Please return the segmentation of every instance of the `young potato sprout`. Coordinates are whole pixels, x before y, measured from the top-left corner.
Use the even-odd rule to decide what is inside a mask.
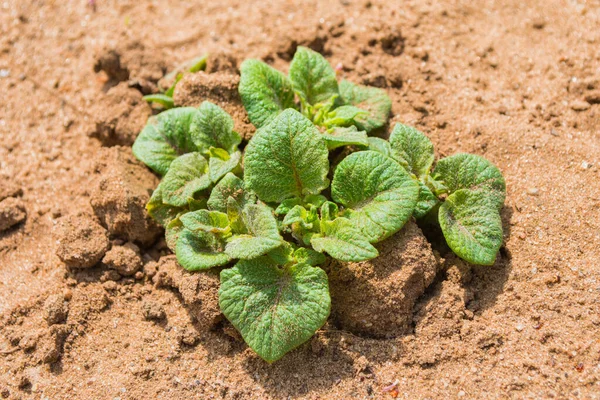
[[[235,132],[233,119],[218,106],[205,101],[199,108],[173,108],[151,117],[133,146],[134,155],[163,177],[147,205],[148,213],[165,228],[167,243],[184,269],[194,272],[222,266],[219,302],[223,313],[241,334],[248,345],[266,361],[273,362],[309,339],[327,320],[331,308],[327,274],[320,267],[328,257],[353,263],[378,257],[375,244],[398,232],[411,217],[437,219],[449,247],[460,257],[471,263],[492,265],[502,242],[502,226],[499,211],[504,203],[505,183],[500,171],[488,161],[475,155],[459,154],[439,160],[435,166],[433,146],[429,139],[414,128],[397,124],[387,140],[367,135],[384,128],[388,121],[391,102],[384,90],[337,81],[335,72],[321,54],[299,46],[290,67],[289,77],[258,60],[247,60],[242,64],[239,91],[250,120],[258,129],[241,154],[241,136]],[[343,153],[335,149],[349,145]]]

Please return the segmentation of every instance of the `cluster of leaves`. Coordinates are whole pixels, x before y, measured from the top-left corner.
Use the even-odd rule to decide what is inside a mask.
[[[204,56],[198,57],[188,61],[179,66],[168,74],[162,79],[166,82],[173,82],[170,86],[165,88],[159,93],[150,94],[143,97],[143,99],[149,103],[154,103],[166,110],[174,108],[173,94],[176,86],[186,73],[193,73],[205,70],[207,63],[207,57],[205,54]]]
[[[433,146],[424,135],[409,127],[397,124],[388,141],[367,136],[367,132],[385,125],[389,117],[390,101],[384,91],[343,81],[338,84],[333,69],[320,54],[300,47],[290,67],[290,79],[260,61],[248,60],[242,66],[242,76],[239,90],[250,117],[258,129],[245,148],[243,159],[239,147],[241,140],[229,115],[216,105],[205,101],[199,108],[174,108],[151,117],[133,146],[134,155],[163,177],[147,206],[149,214],[165,227],[167,243],[185,269],[192,271],[228,266],[221,271],[220,305],[224,314],[240,332],[248,345],[267,361],[274,361],[307,340],[325,323],[330,311],[330,300],[327,275],[319,266],[326,261],[325,254],[339,260],[356,262],[376,258],[379,252],[373,245],[398,232],[411,216],[422,217],[438,212],[440,224],[452,249],[467,260],[487,264],[492,263],[502,239],[498,210],[504,200],[504,182],[498,170],[484,159],[469,155],[459,155],[440,160],[432,174]],[[351,144],[337,164],[330,163],[332,149]]]

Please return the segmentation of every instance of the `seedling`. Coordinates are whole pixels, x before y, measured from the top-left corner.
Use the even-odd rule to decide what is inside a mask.
[[[163,109],[167,110],[174,107],[173,96],[174,90],[176,85],[183,77],[187,73],[194,73],[203,70],[205,70],[207,62],[207,56],[205,55],[185,62],[172,71],[163,78],[164,81],[169,82],[174,82],[167,88],[163,88],[162,92],[144,96],[143,99],[149,103],[155,103],[160,105]]]
[[[245,149],[243,160],[239,147],[242,138],[233,130],[233,121],[227,113],[213,103],[205,102],[198,108],[175,108],[151,117],[133,146],[134,155],[163,177],[147,206],[149,214],[165,227],[167,243],[185,269],[195,272],[222,266],[219,302],[224,314],[238,330],[251,348],[270,363],[306,341],[325,323],[331,309],[327,275],[319,266],[326,262],[325,254],[341,261],[356,262],[368,260],[379,256],[375,244],[398,232],[413,215],[418,218],[438,213],[441,227],[452,250],[470,262],[491,264],[503,238],[498,210],[504,201],[504,181],[499,171],[484,159],[470,155],[459,155],[440,160],[431,173],[434,157],[431,142],[415,129],[398,124],[394,129],[389,141],[366,136],[366,132],[382,127],[388,122],[389,98],[377,89],[336,82],[329,65],[319,54],[300,47],[290,69],[290,79],[263,63],[251,59],[243,64],[240,91],[251,120],[259,127]],[[339,163],[331,165],[330,150],[352,144]],[[365,108],[346,113],[347,108],[382,103],[383,107]],[[346,134],[363,137],[360,141],[346,140]]]

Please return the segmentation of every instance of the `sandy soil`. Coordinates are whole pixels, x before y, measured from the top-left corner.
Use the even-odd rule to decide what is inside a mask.
[[[372,0],[246,2],[234,0],[194,2],[172,1],[8,1],[0,3],[0,199],[0,212],[17,225],[0,233],[0,397],[12,399],[70,399],[297,398],[320,399],[378,398],[435,399],[460,398],[600,398],[600,118],[600,3],[593,0],[396,2]],[[145,248],[110,237],[111,254],[102,266],[73,273],[58,257],[60,231],[73,215],[91,227],[82,235],[93,235],[101,254],[107,247],[90,205],[98,178],[98,160],[103,145],[131,145],[132,135],[148,113],[138,94],[152,92],[166,70],[201,53],[212,53],[208,71],[234,73],[244,57],[259,57],[284,70],[299,43],[322,52],[350,80],[386,88],[393,101],[393,121],[415,125],[429,135],[441,156],[463,151],[484,155],[501,168],[507,180],[508,198],[502,213],[506,241],[495,266],[469,268],[451,260],[415,306],[412,331],[396,338],[376,339],[354,335],[329,323],[309,343],[269,366],[248,350],[223,321],[209,331],[201,321],[214,314],[196,313],[193,304],[210,303],[188,294],[189,287],[213,287],[198,278],[167,278],[164,240]],[[152,177],[143,176],[131,204],[141,201]],[[117,49],[120,64],[111,64],[110,49]],[[116,95],[113,88],[119,80],[128,82]],[[120,265],[122,258],[135,259],[136,265]],[[127,240],[146,240],[129,231]]]

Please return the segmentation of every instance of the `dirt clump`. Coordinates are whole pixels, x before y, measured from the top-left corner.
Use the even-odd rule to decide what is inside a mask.
[[[223,319],[218,302],[218,291],[220,284],[218,274],[211,271],[199,273],[191,273],[183,269],[177,262],[175,256],[167,256],[160,259],[157,266],[157,273],[153,276],[153,281],[157,287],[163,287],[172,288],[178,290],[185,305],[191,315],[198,323],[201,329],[209,330],[213,328]]]
[[[121,276],[130,276],[135,274],[139,271],[143,264],[140,255],[140,251],[139,247],[132,243],[127,243],[121,246],[113,246],[106,254],[102,260],[102,262],[110,268],[115,269]]]
[[[10,197],[20,197],[23,193],[22,188],[11,181],[7,179],[3,178],[0,181],[0,202]]]
[[[131,87],[126,82],[122,82],[110,89],[105,96],[101,98],[99,102],[93,106],[92,113],[96,118],[95,127],[89,134],[93,137],[97,138],[105,146],[113,146],[118,145],[131,146],[145,125],[148,118],[152,113],[151,109],[139,91]]]
[[[7,230],[20,223],[26,220],[27,214],[25,206],[22,200],[14,197],[8,197],[0,202],[0,232]]]
[[[95,218],[88,214],[83,213],[72,215],[61,218],[57,227],[56,235],[58,243],[56,254],[66,265],[72,268],[88,268],[97,264],[102,258],[108,250],[110,246],[107,230],[99,224]]]
[[[107,228],[111,236],[127,241],[132,241],[144,247],[151,245],[162,232],[161,227],[155,223],[147,213],[145,207],[154,189],[158,183],[158,178],[154,175],[133,156],[131,148],[116,146],[108,148],[104,148],[99,151],[95,168],[96,180],[91,194],[90,203],[102,225]]]
[[[110,80],[116,83],[120,82],[127,81],[129,86],[138,88],[142,93],[147,94],[153,93],[157,91],[157,83],[167,71],[168,67],[165,61],[167,57],[155,48],[147,48],[141,41],[126,41],[123,43],[106,45],[98,51],[95,57],[94,72],[104,71]]]
[[[142,314],[145,319],[149,321],[160,321],[166,319],[166,313],[163,305],[155,301],[149,300],[144,300],[141,307],[142,311]]]
[[[185,106],[198,107],[203,101],[209,101],[214,103],[221,107],[233,117],[235,123],[234,129],[248,141],[251,137],[255,130],[254,126],[250,123],[238,92],[239,79],[239,75],[235,75],[225,72],[217,72],[213,73],[197,72],[199,73],[185,75],[177,85],[175,89],[173,98],[176,106]]]
[[[69,309],[68,302],[66,302],[63,294],[56,294],[54,295],[50,295],[46,300],[43,307],[44,313],[43,317],[47,321],[48,325],[60,324],[66,321]]]
[[[379,257],[369,261],[350,263],[332,260],[324,267],[329,276],[332,305],[331,318],[341,328],[357,334],[380,338],[393,337],[409,332],[412,328],[413,308],[417,300],[434,280],[439,266],[430,246],[419,228],[413,221],[409,221],[402,230],[386,240],[376,245],[379,251]]]

